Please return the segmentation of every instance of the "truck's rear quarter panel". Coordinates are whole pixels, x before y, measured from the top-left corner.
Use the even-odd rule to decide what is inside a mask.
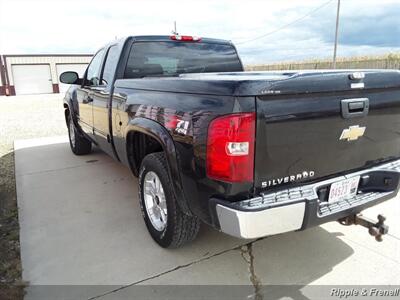
[[[113,107],[114,133],[114,142],[121,159],[127,164],[126,141],[126,129],[130,121],[138,117],[150,119],[160,124],[167,129],[170,136],[174,141],[177,152],[177,160],[183,189],[190,208],[194,212],[204,220],[210,222],[209,199],[216,195],[227,197],[239,197],[243,199],[249,195],[253,188],[253,183],[239,183],[233,184],[211,180],[206,176],[206,153],[207,133],[209,122],[217,116],[242,111],[254,111],[255,97],[240,97],[183,93],[160,92],[156,91],[125,88],[119,86],[123,80],[116,83],[113,100]],[[123,126],[117,125],[120,120]],[[187,123],[187,129],[184,128]]]

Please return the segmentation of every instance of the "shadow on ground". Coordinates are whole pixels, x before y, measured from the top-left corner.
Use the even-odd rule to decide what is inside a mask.
[[[352,256],[355,251],[338,237],[344,235],[341,233],[331,233],[320,227],[315,227],[302,232],[297,232],[271,237],[261,241],[255,242],[252,247],[253,251],[255,270],[255,274],[261,285],[256,291],[257,295],[264,296],[269,299],[279,299],[286,297],[293,299],[309,299],[302,291],[304,287],[318,279],[332,272],[335,266]],[[325,297],[329,297],[329,293],[325,290],[326,294]],[[342,276],[349,276],[345,274]]]

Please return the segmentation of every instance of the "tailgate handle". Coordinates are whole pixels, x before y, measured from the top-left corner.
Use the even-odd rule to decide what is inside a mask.
[[[341,109],[342,117],[348,119],[346,118],[362,117],[367,116],[369,111],[369,99],[367,98],[357,98],[353,99],[345,99],[341,100]]]

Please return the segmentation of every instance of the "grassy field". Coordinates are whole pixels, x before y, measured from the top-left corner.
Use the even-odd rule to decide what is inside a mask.
[[[337,68],[340,69],[400,69],[400,53],[385,54],[387,55],[375,56],[349,57],[345,58],[338,58],[337,63]],[[328,69],[332,67],[332,60],[309,60],[307,61],[286,62],[267,64],[246,65],[245,69],[251,71],[276,70],[290,70],[313,69]]]
[[[13,142],[17,139],[31,138],[67,134],[66,127],[64,121],[62,102],[59,94],[52,95],[4,97],[0,97],[0,254],[0,299],[22,299],[22,288],[24,284],[21,280],[21,275],[22,271],[20,262],[19,233],[18,214],[16,196]]]

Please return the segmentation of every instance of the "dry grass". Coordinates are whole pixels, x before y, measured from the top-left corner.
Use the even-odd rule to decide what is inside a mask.
[[[341,57],[337,58],[337,68],[342,69],[358,69],[362,68],[365,69],[369,68],[376,69],[400,69],[400,53],[388,53],[388,54],[376,56]],[[331,59],[318,59],[314,60],[299,61],[287,62],[280,62],[269,64],[264,64],[248,65],[244,68],[250,71],[273,70],[283,70],[306,69],[328,69],[332,67],[332,63]]]

